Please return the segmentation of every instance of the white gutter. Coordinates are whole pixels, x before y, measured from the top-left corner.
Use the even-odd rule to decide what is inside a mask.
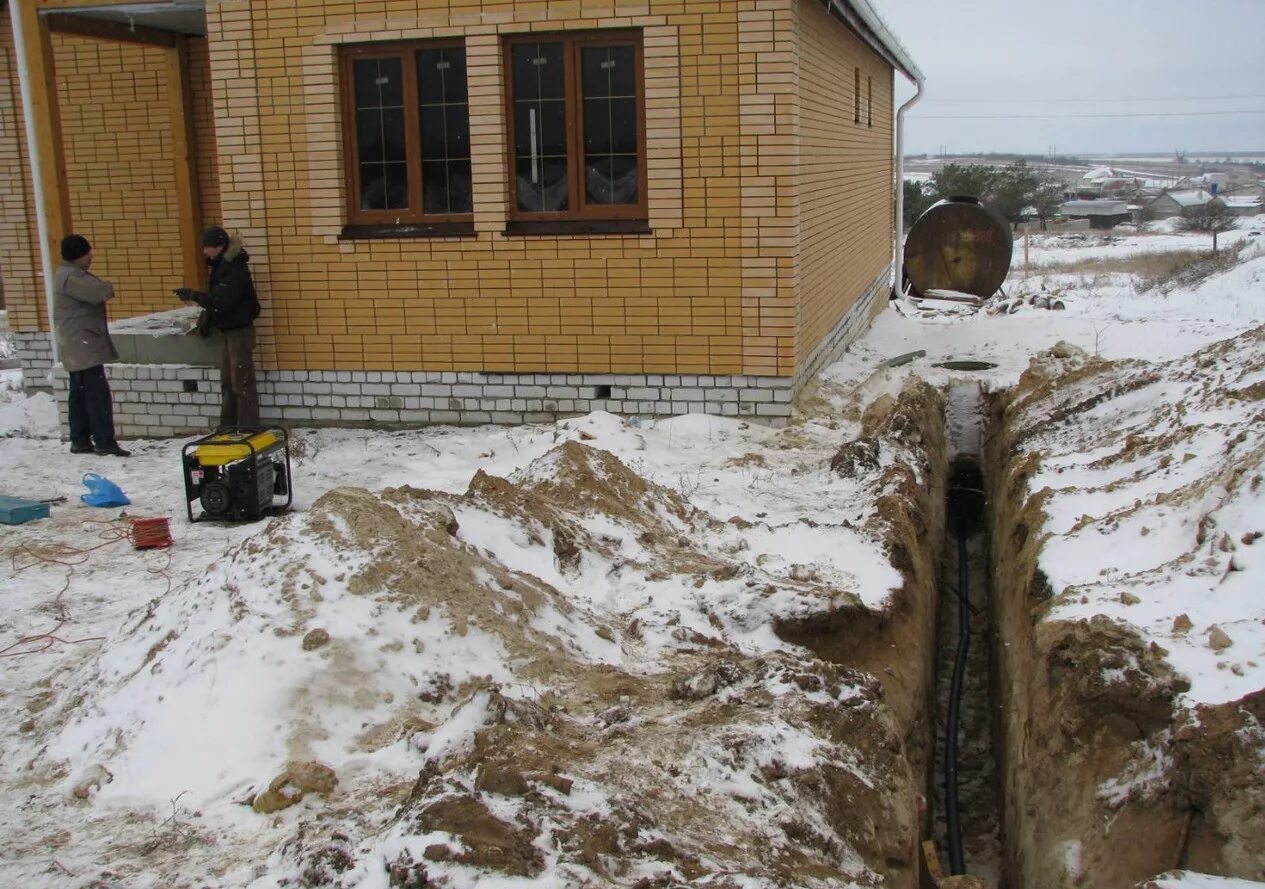
[[[10,0],[9,4],[23,109],[23,117],[31,172],[44,284],[50,340],[54,366],[60,361],[55,333],[54,316],[55,284],[54,261],[50,251],[51,236],[42,187],[42,166],[36,138],[27,52],[18,5],[24,0]]]

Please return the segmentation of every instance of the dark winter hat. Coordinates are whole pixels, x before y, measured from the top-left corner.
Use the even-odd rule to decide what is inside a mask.
[[[230,242],[229,236],[223,228],[218,226],[210,226],[203,231],[201,238],[201,245],[204,247],[227,247]]]
[[[68,262],[73,262],[91,252],[92,248],[88,240],[82,236],[75,234],[70,234],[62,239],[60,247],[62,259]]]

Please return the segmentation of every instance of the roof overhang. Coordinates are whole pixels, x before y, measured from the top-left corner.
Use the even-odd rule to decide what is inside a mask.
[[[121,26],[132,29],[180,35],[205,36],[207,32],[205,9],[205,0],[156,0],[152,2],[115,2],[111,0],[84,0],[80,3],[69,2],[45,3],[40,8],[41,13],[55,16],[61,21],[100,22],[110,26]]]
[[[920,83],[924,81],[925,77],[903,45],[878,14],[869,0],[823,0],[828,9],[867,43],[881,57],[911,80]]]

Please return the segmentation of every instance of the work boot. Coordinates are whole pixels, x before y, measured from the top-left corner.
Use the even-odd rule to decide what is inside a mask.
[[[94,451],[96,455],[105,456],[114,456],[122,458],[131,456],[131,452],[123,449],[116,443],[108,446],[98,446]]]
[[[88,443],[72,443],[70,447],[70,453],[75,454],[84,454],[93,453],[94,449],[92,445]]]

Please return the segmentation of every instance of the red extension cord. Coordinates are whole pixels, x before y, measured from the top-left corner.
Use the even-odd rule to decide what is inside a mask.
[[[156,518],[137,518],[132,520],[129,538],[135,549],[149,549],[170,547],[172,543],[169,527],[169,520],[166,516]]]

